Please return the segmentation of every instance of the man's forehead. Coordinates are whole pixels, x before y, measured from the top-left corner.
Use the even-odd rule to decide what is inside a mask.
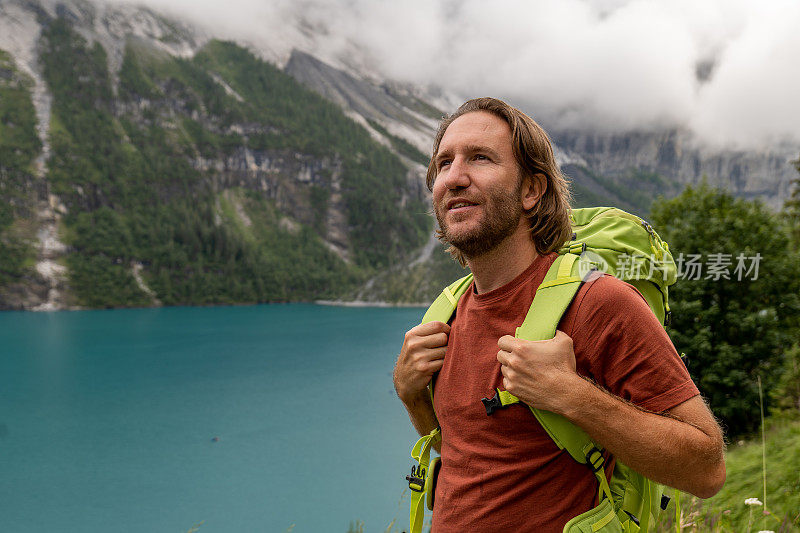
[[[457,118],[447,127],[440,144],[440,150],[448,149],[452,145],[458,145],[465,144],[471,146],[486,144],[497,146],[503,144],[510,144],[511,130],[506,121],[492,113],[484,111],[477,111],[467,113]]]

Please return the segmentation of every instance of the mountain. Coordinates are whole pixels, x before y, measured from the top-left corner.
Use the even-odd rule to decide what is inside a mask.
[[[309,28],[297,43],[252,44],[217,40],[208,32],[144,8],[73,0],[0,0],[0,195],[0,309],[34,309],[232,303],[326,299],[408,302],[427,301],[449,280],[462,273],[435,240],[424,179],[430,145],[440,118],[458,105],[459,99],[435,87],[420,87],[389,80],[360,66],[356,49],[346,58],[320,57]],[[685,132],[659,130],[619,133],[561,128],[557,124],[545,124],[555,142],[559,162],[573,181],[576,205],[614,204],[645,215],[656,194],[672,195],[704,178],[743,196],[761,198],[776,207],[787,197],[796,146],[767,152],[711,150]]]
[[[687,130],[659,128],[622,132],[567,128],[550,119],[541,121],[553,141],[557,158],[566,174],[572,178],[578,206],[609,202],[645,215],[651,202],[657,195],[675,196],[687,185],[696,184],[705,179],[713,185],[722,187],[741,197],[761,199],[777,209],[790,194],[791,182],[797,175],[791,161],[797,158],[800,146],[780,145],[768,149],[748,150],[716,147],[703,143]],[[461,102],[451,96],[447,99],[420,89],[386,81],[375,82],[371,73],[360,77],[343,66],[336,68],[308,54],[294,50],[284,70],[317,93],[338,104],[351,115],[369,124],[378,123],[391,133],[408,141],[424,152],[428,152],[442,111],[426,103],[430,98],[444,103],[451,112]],[[535,110],[527,110],[535,118]]]
[[[185,29],[149,11],[119,11],[84,3],[2,2],[3,37],[3,148],[15,156],[1,161],[4,196],[9,199],[0,228],[3,247],[0,306],[7,308],[93,307],[257,302],[340,298],[378,272],[422,245],[433,227],[418,193],[418,177],[397,153],[371,137],[370,132],[346,116],[340,108],[308,90],[277,68],[234,43],[211,40],[200,43]]]

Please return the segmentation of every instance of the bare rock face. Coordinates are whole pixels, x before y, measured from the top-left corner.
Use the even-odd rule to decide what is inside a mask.
[[[107,52],[109,70],[114,84],[128,43],[134,41],[167,56],[190,57],[209,39],[203,32],[140,7],[73,0],[0,0],[0,48],[10,53],[17,68],[32,80],[31,93],[42,150],[33,165],[32,188],[38,191],[30,235],[37,254],[28,278],[0,288],[0,308],[50,310],[70,307],[69,275],[63,259],[70,251],[59,239],[59,223],[66,210],[47,184],[52,99],[38,63],[41,25],[56,15],[72,21],[76,30],[91,43],[98,42]],[[656,130],[615,133],[559,128],[558,124],[546,125],[554,141],[559,162],[576,183],[593,196],[631,210],[641,206],[624,190],[633,190],[646,197],[677,194],[684,186],[706,180],[744,198],[760,198],[777,209],[790,194],[791,183],[798,175],[790,162],[798,157],[800,146],[777,146],[768,150],[727,150],[702,145],[685,130]],[[298,224],[317,225],[326,246],[348,262],[349,231],[342,187],[342,161],[335,157],[316,157],[287,150],[256,150],[243,145],[222,155],[205,157],[199,153],[188,162],[216,193],[240,188],[258,192],[283,213],[282,227],[291,232]],[[413,87],[341,65],[336,68],[305,52],[294,49],[283,70],[293,78],[334,103],[403,161],[408,170],[403,198],[426,199],[424,164],[398,149],[397,139],[428,155],[440,118],[456,106],[451,95],[436,95],[436,89]],[[236,123],[222,129],[200,109],[189,113],[205,130],[220,134],[276,134],[263,124]],[[141,100],[116,104],[115,112],[143,124],[153,116],[155,103]],[[425,270],[439,251],[434,237],[414,255],[410,267]],[[188,113],[178,96],[161,101],[164,126],[174,117]],[[143,265],[134,262],[130,266],[138,286],[156,302],[139,273]],[[244,100],[221,76],[211,72],[213,78],[235,101]],[[317,188],[326,191],[325,205],[314,205],[311,191]]]
[[[791,161],[798,156],[799,147],[780,146],[764,151],[750,151],[718,148],[703,146],[687,132],[675,130],[665,131],[641,131],[618,134],[573,130],[561,131],[554,127],[551,132],[555,142],[561,150],[595,172],[613,179],[629,176],[632,170],[656,173],[677,186],[676,191],[684,186],[699,183],[704,177],[709,184],[722,187],[741,197],[748,198],[760,198],[773,207],[779,208],[790,193],[791,181],[797,176]]]
[[[43,284],[39,283],[34,279],[28,279],[7,285],[0,290],[0,309],[5,310],[31,310],[40,306],[48,300],[48,288]]]
[[[607,188],[588,178],[589,175],[598,175],[622,187],[640,187],[644,193],[674,195],[687,185],[699,183],[704,177],[710,184],[722,187],[741,197],[761,199],[774,208],[779,208],[790,193],[791,181],[797,176],[791,161],[798,158],[800,146],[777,146],[769,150],[727,149],[703,145],[687,131],[663,129],[617,133],[559,128],[558,124],[547,124],[546,128],[554,141],[557,158],[562,167],[568,167],[571,175],[580,185],[624,207],[631,207],[626,199],[618,197],[612,188]],[[432,106],[421,105],[418,97],[389,82],[378,85],[369,79],[331,66],[308,54],[294,50],[285,68],[286,72],[302,83],[363,120],[378,122],[393,134],[404,138],[427,153],[442,113]],[[637,175],[657,174],[663,183],[659,188],[633,178]]]
[[[285,67],[284,71],[301,83],[366,122],[370,121],[379,123],[392,134],[404,138],[424,152],[428,151],[437,127],[437,122],[443,113],[399,86],[389,83],[379,85],[335,68],[304,52],[294,49]]]
[[[330,191],[322,218],[325,222],[323,240],[327,246],[345,260],[349,260],[348,251],[348,229],[345,207],[341,192],[342,161],[338,159],[314,157],[282,150],[255,150],[242,146],[223,159],[206,159],[199,156],[190,162],[199,171],[210,172],[213,188],[218,191],[239,188],[255,191],[272,201],[281,212],[291,213],[294,219],[306,225],[313,225],[319,216],[317,211],[320,207],[311,204],[306,190],[311,186]]]

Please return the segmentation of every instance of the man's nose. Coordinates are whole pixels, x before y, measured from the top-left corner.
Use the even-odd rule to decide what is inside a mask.
[[[454,189],[469,187],[470,181],[469,170],[463,159],[456,157],[450,164],[450,166],[446,174],[445,183],[448,189]]]

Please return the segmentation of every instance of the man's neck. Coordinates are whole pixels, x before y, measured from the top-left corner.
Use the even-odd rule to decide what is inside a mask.
[[[499,288],[513,280],[528,268],[538,256],[533,242],[526,227],[524,230],[515,232],[492,250],[480,256],[467,258],[468,266],[473,274],[477,293],[482,294]]]

